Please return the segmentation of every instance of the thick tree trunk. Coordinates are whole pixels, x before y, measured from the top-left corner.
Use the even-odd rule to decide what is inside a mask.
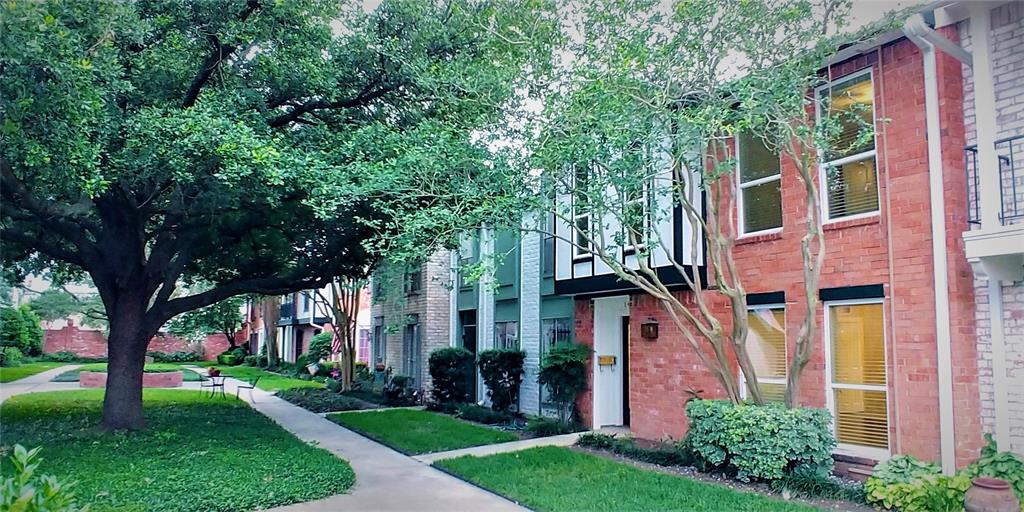
[[[263,320],[266,331],[265,343],[268,360],[268,366],[275,369],[279,363],[279,358],[277,350],[277,325],[280,319],[280,298],[277,296],[269,296],[264,298],[263,306],[264,310]]]
[[[104,398],[101,427],[107,430],[135,430],[145,428],[142,397],[142,378],[145,361],[145,351],[152,333],[145,332],[141,318],[129,318],[112,318],[108,340],[108,361],[106,391]]]

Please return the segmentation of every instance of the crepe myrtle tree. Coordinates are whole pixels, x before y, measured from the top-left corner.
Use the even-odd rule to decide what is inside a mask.
[[[351,390],[355,373],[356,344],[358,333],[358,317],[364,288],[368,285],[368,278],[363,275],[336,276],[331,279],[326,289],[316,289],[320,301],[315,302],[317,308],[322,310],[330,320],[333,334],[331,352],[340,356],[340,380],[343,391]]]
[[[109,321],[109,372],[101,422],[106,429],[136,429],[144,426],[141,379],[147,341],[172,317],[245,293],[275,295],[324,286],[332,276],[359,275],[386,253],[412,253],[440,243],[461,223],[484,220],[513,160],[489,149],[489,138],[516,136],[507,130],[533,80],[542,80],[560,30],[553,7],[544,1],[478,0],[386,0],[372,9],[333,0],[228,0],[109,2],[42,1],[4,2],[0,16],[3,50],[0,54],[0,238],[4,240],[3,262],[22,273],[42,271],[74,278],[88,273],[99,292]],[[180,293],[178,283],[209,282],[205,291]]]
[[[548,208],[570,231],[561,237],[577,250],[599,259],[621,279],[657,299],[697,356],[716,378],[729,401],[740,402],[743,396],[733,367],[738,367],[748,386],[747,399],[760,405],[766,401],[747,347],[749,327],[744,271],[733,256],[737,232],[735,217],[736,163],[731,141],[740,132],[757,138],[793,166],[803,187],[801,256],[806,304],[794,352],[788,364],[787,405],[797,406],[798,382],[813,350],[816,331],[817,288],[825,253],[819,201],[817,152],[837,142],[853,123],[858,140],[871,134],[872,118],[826,109],[824,122],[814,122],[813,88],[824,82],[821,68],[840,42],[864,37],[875,28],[841,39],[833,36],[849,6],[840,1],[758,0],[739,2],[661,2],[642,0],[580,2],[576,34],[554,90],[547,96],[544,111],[545,124],[533,151],[538,171],[530,196],[536,212]],[[661,236],[655,226],[671,221],[676,208],[690,227],[689,254],[702,255],[687,262],[673,253],[673,239]],[[657,269],[651,261],[658,256],[668,259],[668,268]],[[636,263],[628,263],[623,251],[634,251]],[[714,306],[724,300],[728,308]]]

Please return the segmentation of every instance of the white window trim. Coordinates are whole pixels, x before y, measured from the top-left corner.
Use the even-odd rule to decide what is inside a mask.
[[[881,204],[879,163],[877,157],[877,129],[873,129],[873,149],[831,161],[824,161],[824,151],[817,150],[818,158],[819,191],[822,196],[820,202],[821,216],[823,224],[827,224],[876,216],[880,215]],[[832,218],[829,213],[827,171],[830,166],[838,166],[863,160],[874,157],[876,176],[876,196],[878,200],[878,208],[874,211]],[[867,68],[835,79],[824,85],[815,88],[815,104],[816,122],[821,120],[822,91],[830,91],[848,82],[868,74],[872,85],[873,96],[875,94],[873,66]],[[877,123],[877,98],[873,98],[872,105],[872,115],[873,125]]]
[[[783,325],[784,342],[783,340],[786,376],[779,378],[767,378],[758,376],[757,380],[761,383],[787,385],[788,381],[788,370],[789,366],[788,353],[788,339],[786,335],[786,326]],[[771,304],[748,306],[747,310],[748,312],[763,310],[782,309],[785,317],[786,313],[786,307],[785,303]],[[743,400],[747,398],[746,378],[741,370],[739,373],[740,396]]]
[[[736,159],[736,177],[737,217],[739,238],[751,237],[782,232],[783,226],[755,231],[747,232],[745,228],[745,219],[743,205],[743,189],[775,181],[780,182],[780,207],[782,202],[781,191],[781,155],[779,165],[779,173],[754,180],[747,183],[743,183],[742,174],[742,164],[740,160],[740,135],[738,134],[733,137]]]
[[[886,398],[886,415],[887,433],[889,448],[884,449],[854,445],[837,442],[835,453],[845,454],[857,457],[864,457],[879,461],[888,460],[892,455],[891,449],[893,440],[892,431],[892,393],[888,384],[892,381],[889,368],[888,355],[887,321],[884,310],[884,299],[880,298],[872,299],[856,299],[831,301],[823,302],[824,310],[824,317],[823,342],[825,354],[825,384],[826,406],[832,417],[832,431],[836,436],[836,420],[834,389],[847,389],[871,391],[884,391]],[[886,382],[885,386],[873,385],[834,384],[832,368],[832,328],[829,308],[836,306],[862,305],[879,304],[883,305],[883,348]]]
[[[581,219],[587,219],[587,232],[593,232],[592,219],[591,212],[578,213],[576,202],[576,193],[570,194],[572,204],[572,222],[570,229],[572,236],[572,258],[573,262],[588,260],[593,257],[592,245],[589,241],[586,247],[582,247],[577,243],[578,231],[578,221]],[[575,189],[576,177],[576,170],[574,166],[572,178],[573,182],[573,189]]]
[[[652,211],[650,188],[650,183],[644,185],[642,192],[640,197],[629,201],[623,200],[623,210],[627,209],[632,204],[640,202],[642,208],[643,228],[645,237],[653,232]],[[644,250],[647,245],[644,241],[637,244],[631,244],[627,226],[622,226],[626,238],[623,248],[623,253],[627,255],[636,255]]]

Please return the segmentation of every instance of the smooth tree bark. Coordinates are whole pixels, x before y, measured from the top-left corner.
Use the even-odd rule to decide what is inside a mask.
[[[279,364],[279,359],[277,339],[277,334],[278,330],[277,326],[280,320],[280,297],[276,295],[265,297],[262,302],[264,327],[266,331],[265,346],[268,359],[268,366],[271,368],[277,368]]]
[[[334,343],[340,356],[340,364],[342,389],[346,391],[352,389],[355,373],[355,365],[358,315],[361,301],[362,290],[366,283],[365,279],[357,278],[338,277],[333,279],[329,285],[330,297],[324,296],[321,290],[317,290],[323,302],[330,305]]]

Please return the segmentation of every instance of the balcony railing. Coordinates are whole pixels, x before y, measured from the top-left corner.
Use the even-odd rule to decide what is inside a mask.
[[[999,185],[1001,201],[999,216],[1001,225],[1009,225],[1024,221],[1024,134],[1018,136],[1000,139],[995,142],[999,168]],[[976,144],[965,147],[965,157],[968,197],[968,219],[971,224],[980,225],[979,173],[977,171],[977,161],[978,153]]]

